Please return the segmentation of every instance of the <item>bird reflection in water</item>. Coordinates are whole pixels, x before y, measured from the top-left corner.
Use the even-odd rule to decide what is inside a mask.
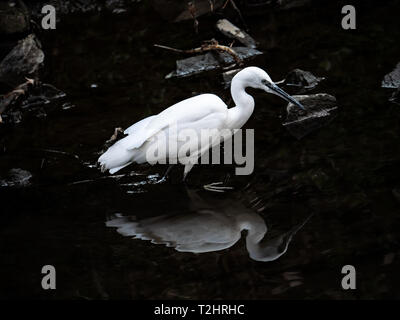
[[[195,191],[187,189],[190,200],[190,207],[189,212],[178,214],[164,215],[138,220],[134,218],[117,214],[106,222],[106,226],[117,228],[117,232],[124,236],[150,241],[155,244],[163,244],[181,252],[204,253],[222,250],[232,247],[240,238],[243,230],[247,230],[246,243],[246,248],[251,259],[258,261],[273,261],[285,254],[293,237],[310,219],[311,215],[287,232],[270,239],[266,238],[267,230],[266,223],[260,215],[243,205],[241,201],[213,199],[213,205],[208,205]]]

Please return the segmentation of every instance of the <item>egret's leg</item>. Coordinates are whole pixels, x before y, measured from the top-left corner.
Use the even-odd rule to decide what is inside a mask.
[[[170,164],[172,165],[169,165],[166,171],[161,179],[156,182],[159,183],[165,182],[169,173],[174,166],[174,164]]]
[[[208,191],[217,192],[224,192],[227,190],[232,190],[235,188],[231,187],[222,185],[225,183],[223,182],[215,182],[203,186],[204,189]]]
[[[205,190],[215,192],[224,192],[227,190],[231,190],[235,189],[233,187],[225,186],[225,184],[228,180],[228,177],[225,177],[224,182],[216,182],[205,185],[203,187]]]

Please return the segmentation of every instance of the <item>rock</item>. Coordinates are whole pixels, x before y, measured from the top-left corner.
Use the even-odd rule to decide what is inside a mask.
[[[165,78],[167,79],[173,77],[184,77],[200,73],[206,71],[217,69],[221,67],[221,65],[227,64],[231,64],[235,62],[234,58],[227,52],[208,52],[204,54],[199,55],[176,61],[176,70],[168,74]],[[233,50],[235,51],[239,58],[243,60],[255,56],[263,53],[255,49],[244,47],[234,47]]]
[[[32,178],[32,174],[28,171],[22,169],[16,168],[18,169],[13,169],[9,170],[9,171],[4,179],[0,179],[0,187],[25,187],[29,185],[30,183],[30,179]]]
[[[249,35],[234,25],[229,21],[226,19],[220,19],[219,21],[218,19],[216,26],[221,33],[230,38],[234,39],[238,41],[247,47],[254,48],[256,48],[256,41]]]
[[[37,82],[29,78],[26,82],[18,86],[14,90],[0,98],[0,122],[16,124],[22,121],[25,116],[32,115],[39,118],[46,117],[47,113],[45,107],[49,108],[57,103],[61,104],[62,109],[66,103],[63,98],[67,95],[51,85]]]
[[[310,72],[299,69],[295,69],[289,73],[286,77],[283,83],[287,86],[296,88],[297,89],[297,93],[303,93],[313,89],[323,80],[326,78],[321,77],[317,77]]]
[[[200,73],[205,71],[214,69],[219,68],[219,63],[212,53],[208,51],[208,53],[201,55],[195,56],[180,60],[176,61],[176,70],[168,74],[165,78],[167,79],[173,77],[183,77],[192,75]]]
[[[271,9],[271,7],[277,8],[281,10],[285,10],[300,7],[308,4],[312,1],[310,0],[244,0],[245,4],[247,8],[253,8],[258,11],[259,11],[264,8],[269,9]]]
[[[3,2],[0,2],[0,35],[9,35],[26,32],[30,29],[30,24],[29,13],[26,7],[22,1],[7,1]]]
[[[39,42],[34,34],[30,34],[25,38],[19,41],[17,45],[12,49],[0,63],[0,81],[13,87],[18,85],[25,81],[25,77],[30,77],[36,73],[44,60],[44,54],[41,48],[40,42]]]
[[[151,0],[150,2],[153,8],[165,19],[172,22],[176,22],[193,19],[192,15],[188,9],[188,1],[164,0]],[[206,0],[197,0],[194,2],[195,6],[195,16],[196,18],[207,13],[211,12],[216,9],[221,7],[224,4],[225,0],[216,0],[212,1]],[[212,8],[211,3],[214,3]]]
[[[277,2],[279,5],[280,9],[284,10],[289,9],[300,7],[301,7],[310,3],[312,1],[310,0],[278,0]]]
[[[63,1],[57,0],[40,0],[34,1],[27,2],[27,6],[30,8],[32,15],[35,19],[40,19],[44,16],[41,12],[42,7],[47,4],[55,7],[57,14],[57,19],[65,15],[73,13],[80,13],[99,12],[105,10],[111,12],[115,14],[120,14],[128,11],[134,8],[135,3],[142,1],[140,0],[105,0],[101,1],[95,0],[67,0]]]
[[[306,110],[302,110],[291,103],[288,104],[287,109],[287,118],[283,125],[288,129],[290,133],[298,139],[300,139],[306,135],[328,124],[336,115],[337,105],[335,97],[324,93],[318,93],[320,94],[308,95],[298,95],[293,97],[303,104]]]
[[[384,76],[384,78],[382,82],[382,86],[383,88],[387,88],[396,89],[400,87],[400,61],[392,72]]]

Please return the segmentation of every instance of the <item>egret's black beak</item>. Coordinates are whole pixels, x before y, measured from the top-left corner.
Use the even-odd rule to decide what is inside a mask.
[[[270,82],[266,82],[268,83],[265,83],[268,88],[272,90],[272,92],[280,97],[293,104],[297,106],[303,110],[305,110],[304,106],[301,104],[295,99],[279,87],[275,84]]]

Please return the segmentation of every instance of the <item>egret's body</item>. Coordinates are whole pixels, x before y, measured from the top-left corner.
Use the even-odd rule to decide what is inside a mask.
[[[184,178],[190,170],[198,157],[219,142],[229,137],[224,129],[234,130],[239,129],[245,124],[253,112],[254,108],[254,99],[245,91],[246,87],[258,88],[278,95],[302,107],[298,102],[285,93],[274,84],[268,74],[262,69],[255,67],[248,67],[236,74],[231,83],[231,92],[235,107],[230,108],[217,96],[213,94],[203,94],[186,99],[173,105],[156,115],[148,117],[134,124],[125,130],[126,137],[118,141],[107,150],[98,160],[103,171],[108,170],[112,174],[132,163],[143,163],[148,162],[147,153],[162,136],[177,140],[178,148],[186,142],[179,140],[179,133],[185,129],[195,130],[200,135],[200,131],[208,129],[214,130],[212,138],[201,142],[201,148],[197,148],[200,141],[193,141],[197,144],[189,150],[197,150],[190,154],[191,161],[185,165]],[[164,163],[169,154],[160,153],[158,162]],[[177,130],[171,133],[170,126],[175,126]]]

